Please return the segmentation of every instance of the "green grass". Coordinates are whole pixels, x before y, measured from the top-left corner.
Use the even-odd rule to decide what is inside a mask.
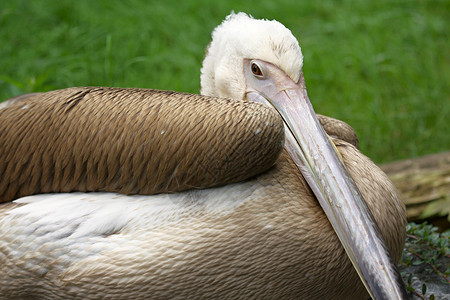
[[[112,86],[157,88],[197,93],[199,89],[199,70],[212,29],[232,10],[248,12],[258,18],[277,19],[286,25],[300,41],[305,58],[304,69],[309,95],[317,112],[339,118],[354,126],[360,138],[362,151],[378,163],[443,151],[450,149],[449,121],[450,111],[450,51],[449,38],[450,2],[446,0],[438,1],[415,0],[393,1],[389,0],[369,1],[294,1],[290,0],[232,1],[118,1],[104,0],[90,1],[11,0],[0,2],[0,101],[22,93],[75,86]]]

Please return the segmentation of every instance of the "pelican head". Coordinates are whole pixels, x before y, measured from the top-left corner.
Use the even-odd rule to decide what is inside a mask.
[[[201,93],[204,95],[242,99],[246,98],[247,79],[243,72],[245,59],[258,59],[275,65],[287,75],[292,81],[296,82],[300,79],[303,63],[303,56],[298,41],[286,27],[275,20],[270,21],[254,19],[242,12],[237,14],[232,13],[212,32],[212,41],[208,47],[201,71]]]
[[[355,183],[346,168],[338,151],[321,126],[318,120],[307,95],[305,81],[302,73],[303,59],[300,47],[296,39],[289,30],[277,21],[256,20],[243,13],[232,14],[227,17],[223,23],[214,30],[211,43],[204,60],[201,77],[202,93],[207,95],[248,100],[263,103],[276,109],[282,117],[285,125],[285,148],[315,194],[368,292],[375,299],[403,299],[406,294],[401,278],[376,222]]]

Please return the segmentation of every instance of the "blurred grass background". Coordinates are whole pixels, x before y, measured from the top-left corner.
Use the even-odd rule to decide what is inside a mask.
[[[450,116],[450,48],[449,39],[450,1],[446,0],[313,1],[273,0],[245,1],[151,1],[135,0],[127,1],[101,0],[93,1],[9,0],[0,2],[0,101],[24,93],[76,86],[109,86],[153,88],[198,93],[201,62],[212,31],[232,10],[247,12],[257,18],[277,19],[288,27],[299,40],[305,58],[304,69],[309,96],[317,112],[344,120],[354,127],[360,139],[362,151],[378,163],[450,150],[449,120]]]

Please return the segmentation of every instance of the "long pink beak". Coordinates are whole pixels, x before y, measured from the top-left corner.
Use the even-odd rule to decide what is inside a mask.
[[[284,120],[286,138],[285,147],[317,198],[366,288],[373,299],[407,299],[405,288],[401,277],[377,225],[367,205],[355,183],[345,166],[336,148],[320,124],[308,98],[303,75],[297,84],[277,67],[269,63],[258,60],[244,60],[244,71],[247,81],[247,99],[274,107],[280,114]],[[254,77],[250,68],[254,62],[264,70],[264,76]]]

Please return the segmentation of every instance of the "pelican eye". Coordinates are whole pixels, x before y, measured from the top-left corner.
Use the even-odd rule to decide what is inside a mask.
[[[251,69],[253,74],[257,77],[263,78],[262,77],[264,76],[262,71],[259,65],[258,64],[253,62],[251,65]]]

